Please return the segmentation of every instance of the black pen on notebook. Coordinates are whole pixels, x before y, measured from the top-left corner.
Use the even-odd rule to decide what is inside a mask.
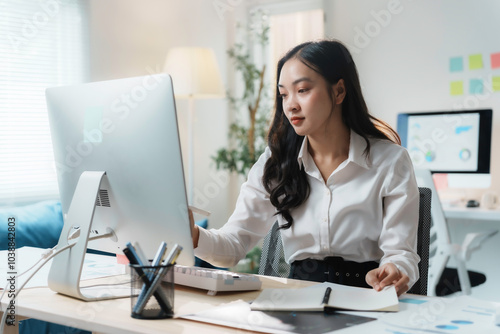
[[[331,287],[327,287],[323,298],[322,303],[324,305],[328,304],[330,296],[332,290]]]

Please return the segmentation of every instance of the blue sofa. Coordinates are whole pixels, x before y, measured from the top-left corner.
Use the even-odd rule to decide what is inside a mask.
[[[24,246],[47,248],[53,247],[57,244],[63,225],[63,220],[61,208],[61,204],[57,201],[45,201],[34,204],[20,207],[6,208],[0,209],[0,235],[8,236],[8,225],[7,223],[9,218],[15,218],[15,225],[16,235],[15,233],[16,248],[20,248]],[[6,237],[0,239],[0,250],[7,250],[8,240]]]

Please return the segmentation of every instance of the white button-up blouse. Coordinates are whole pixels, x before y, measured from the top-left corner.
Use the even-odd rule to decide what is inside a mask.
[[[369,157],[363,154],[367,144],[362,137],[351,130],[349,156],[329,177],[326,184],[308,151],[308,142],[305,138],[298,156],[298,164],[305,170],[310,187],[310,195],[304,203],[291,211],[294,221],[290,228],[281,230],[285,259],[288,263],[309,258],[319,260],[329,256],[340,256],[346,260],[359,262],[376,261],[381,265],[390,262],[410,277],[410,288],[419,277],[417,265],[420,257],[416,254],[418,219],[419,192],[414,175],[412,164],[406,149],[387,140],[372,139]],[[271,153],[268,147],[249,172],[248,179],[242,186],[235,210],[225,225],[220,229],[205,230],[200,228],[199,246],[194,250],[197,256],[217,266],[233,266],[266,235],[276,220],[282,225],[287,222],[279,215],[275,217],[276,209],[270,202],[268,193],[262,183],[263,169]]]

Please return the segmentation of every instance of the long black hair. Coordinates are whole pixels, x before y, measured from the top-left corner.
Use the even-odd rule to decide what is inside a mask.
[[[342,121],[347,127],[363,137],[367,144],[364,153],[368,157],[370,153],[370,145],[369,138],[388,139],[400,145],[399,136],[388,124],[370,115],[362,93],[357,70],[351,55],[343,44],[334,40],[323,40],[300,44],[289,51],[279,60],[277,68],[277,83],[279,83],[280,75],[283,65],[292,58],[296,58],[323,77],[330,87],[343,78],[346,94],[342,106]],[[270,195],[270,200],[272,204],[287,222],[280,228],[290,228],[294,220],[290,211],[299,206],[309,197],[310,188],[305,171],[299,167],[297,159],[304,137],[297,134],[289,122],[284,113],[281,97],[277,89],[275,99],[275,113],[270,128],[268,138],[268,145],[272,154],[266,163],[262,180],[264,186]],[[330,97],[333,102],[332,92],[330,88]]]

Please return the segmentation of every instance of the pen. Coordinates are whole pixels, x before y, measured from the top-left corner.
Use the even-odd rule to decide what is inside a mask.
[[[167,248],[167,244],[164,240],[160,245],[159,249],[158,249],[156,254],[152,262],[152,266],[154,267],[159,266],[161,265],[164,257],[166,253]],[[150,280],[152,280],[153,276],[157,273],[158,270],[156,270],[155,273],[151,272],[149,276]]]
[[[166,252],[167,247],[167,243],[164,241],[163,241],[160,246],[153,260],[152,265],[153,267],[161,265],[162,262]],[[151,280],[151,276],[153,276],[153,272],[149,274]]]
[[[174,264],[179,255],[183,248],[180,245],[176,244],[175,244],[173,248],[167,257],[164,263],[164,265]]]
[[[327,288],[324,295],[322,302],[322,304],[328,304],[330,295],[332,290],[331,287],[327,287]]]
[[[136,264],[142,266],[144,266],[144,264],[142,260],[138,254],[134,246],[129,242],[128,242],[123,250],[124,254],[126,255],[129,260],[130,263],[132,264]]]
[[[142,266],[144,266],[147,262],[148,264],[147,258],[145,257],[143,252],[139,244],[136,243],[135,247],[131,242],[127,242],[126,244],[126,248],[128,248],[133,255],[137,260],[138,262],[133,264],[138,264]]]
[[[194,206],[188,205],[190,206],[188,206],[191,211],[207,217],[210,216],[211,212],[203,210],[203,209],[198,208]]]

